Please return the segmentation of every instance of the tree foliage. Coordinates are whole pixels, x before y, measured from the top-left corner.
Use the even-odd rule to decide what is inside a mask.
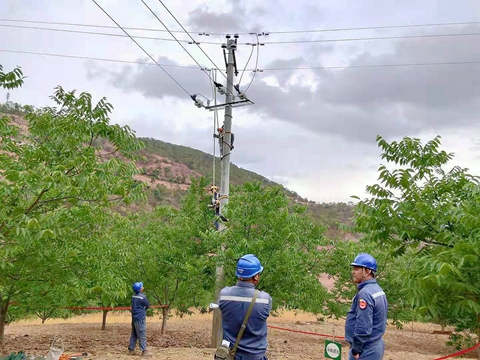
[[[106,242],[114,240],[104,237],[104,231],[115,217],[107,210],[111,205],[121,201],[128,203],[143,198],[142,185],[133,178],[137,171],[133,154],[142,147],[131,129],[109,124],[108,115],[113,107],[103,98],[94,106],[90,94],[84,93],[66,92],[59,86],[52,98],[59,107],[39,109],[26,115],[28,123],[26,131],[6,117],[0,118],[0,197],[4,205],[0,208],[0,266],[2,273],[0,280],[0,339],[3,334],[9,304],[14,301],[19,302],[33,292],[39,293],[41,287],[58,283],[64,293],[75,290],[80,292],[86,289],[79,287],[83,274],[94,269],[93,263],[101,267]],[[94,142],[101,137],[112,143],[119,156],[115,157],[104,153]],[[6,80],[10,87],[15,82],[10,75]],[[90,265],[86,271],[82,259]]]
[[[319,246],[325,245],[327,241],[323,235],[324,229],[321,225],[316,225],[306,213],[307,207],[302,205],[292,204],[280,187],[264,186],[259,182],[251,182],[233,188],[230,198],[227,211],[225,215],[231,219],[228,225],[228,230],[222,232],[222,241],[225,245],[225,258],[216,258],[224,264],[227,277],[227,286],[235,283],[235,267],[237,259],[245,254],[250,253],[257,255],[265,269],[261,277],[260,288],[270,293],[274,301],[274,309],[284,306],[291,309],[299,309],[319,313],[327,311],[324,303],[328,295],[326,290],[321,284],[318,279],[324,258],[318,251]]]
[[[379,167],[379,184],[368,186],[367,190],[371,197],[359,202],[356,211],[355,223],[358,231],[365,233],[365,238],[374,242],[378,247],[391,251],[397,256],[405,255],[414,259],[412,263],[399,273],[403,288],[410,289],[408,293],[411,305],[421,309],[440,322],[447,322],[480,334],[480,278],[478,270],[480,265],[480,221],[478,215],[480,208],[480,193],[479,178],[469,174],[467,169],[454,166],[449,171],[445,168],[454,155],[440,149],[440,136],[422,145],[421,140],[406,137],[402,141],[389,143],[379,136],[377,140],[382,152],[382,158],[388,163]]]

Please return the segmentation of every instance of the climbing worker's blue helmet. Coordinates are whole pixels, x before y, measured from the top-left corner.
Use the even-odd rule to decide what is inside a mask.
[[[137,293],[141,290],[143,286],[143,282],[138,282],[134,283],[132,287],[134,292]]]
[[[236,276],[245,279],[249,279],[262,272],[264,268],[263,267],[258,259],[254,254],[248,254],[243,256],[238,260],[236,270]]]
[[[376,272],[377,270],[377,263],[374,257],[369,254],[365,253],[361,253],[356,256],[354,260],[350,265],[351,266],[355,266],[364,267],[372,270]]]

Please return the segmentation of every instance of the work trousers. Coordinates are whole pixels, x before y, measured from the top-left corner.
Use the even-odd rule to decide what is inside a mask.
[[[146,341],[146,319],[142,319],[144,320],[132,320],[132,327],[130,339],[129,350],[132,351],[135,349],[137,341],[138,340],[140,347],[141,351],[145,351],[147,346]]]
[[[381,340],[376,341],[373,343],[367,344],[363,346],[362,352],[359,358],[359,360],[381,360],[383,359],[384,351],[384,343],[383,339],[379,339]],[[350,348],[349,353],[349,360],[355,360]]]

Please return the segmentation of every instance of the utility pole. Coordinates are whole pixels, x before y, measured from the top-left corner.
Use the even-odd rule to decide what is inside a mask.
[[[223,130],[223,136],[221,156],[221,161],[220,204],[220,215],[228,202],[230,175],[230,159],[231,147],[232,111],[234,98],[233,93],[234,89],[233,85],[236,61],[235,62],[236,38],[239,36],[235,36],[235,40],[230,38],[228,34],[226,48],[228,52],[227,69],[226,97]],[[216,349],[220,344],[223,337],[223,332],[221,324],[221,312],[218,310],[213,311],[212,337],[211,346]],[[218,305],[220,290],[224,287],[225,275],[223,265],[218,265],[216,269],[215,301]],[[225,227],[224,223],[220,220],[218,230],[222,231]],[[221,252],[223,253],[225,249],[225,245],[221,245]]]

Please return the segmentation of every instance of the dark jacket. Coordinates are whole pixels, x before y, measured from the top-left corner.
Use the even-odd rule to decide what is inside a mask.
[[[136,321],[140,320],[144,320],[146,317],[146,311],[150,306],[150,305],[145,294],[138,292],[132,296],[132,306],[131,310],[132,314],[132,320]]]
[[[347,315],[345,326],[345,340],[352,345],[352,350],[354,350],[361,354],[363,348],[367,347],[371,344],[381,339],[385,332],[387,323],[388,303],[384,292],[377,283],[374,278],[358,284],[358,292],[353,299],[351,308]]]
[[[223,288],[219,298],[219,304],[222,315],[222,325],[224,333],[223,337],[230,342],[232,348],[251,302],[256,287],[250,282],[239,281],[235,286]],[[257,298],[251,314],[248,320],[246,328],[240,341],[236,354],[249,359],[262,359],[265,355],[268,344],[267,337],[267,319],[269,316],[272,305],[272,299],[268,293],[260,291]]]

